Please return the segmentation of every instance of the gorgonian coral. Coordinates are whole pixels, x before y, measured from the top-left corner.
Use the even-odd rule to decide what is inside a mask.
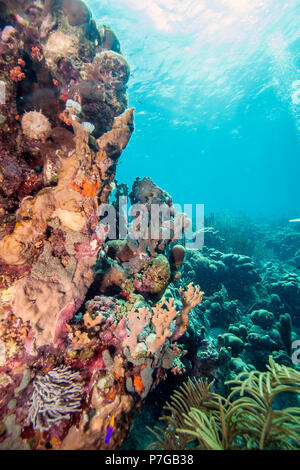
[[[34,429],[38,429],[41,431],[47,430],[55,423],[63,419],[70,419],[70,413],[79,412],[81,409],[81,403],[83,390],[81,376],[78,372],[73,372],[69,366],[60,366],[43,375],[38,375],[35,377],[29,413],[29,418],[33,425]]]
[[[168,424],[163,432],[161,428],[156,427],[160,434],[154,432],[158,440],[150,446],[157,449],[176,450],[190,448],[205,450],[284,450],[299,449],[300,443],[300,428],[299,407],[287,407],[279,410],[275,404],[275,400],[279,394],[293,393],[297,396],[300,390],[300,373],[292,368],[276,364],[270,355],[266,373],[255,370],[248,372],[241,372],[235,379],[228,382],[231,386],[231,392],[227,398],[213,392],[213,382],[209,383],[203,381],[191,380],[181,386],[173,395],[170,402],[163,408],[172,414],[161,417]]]

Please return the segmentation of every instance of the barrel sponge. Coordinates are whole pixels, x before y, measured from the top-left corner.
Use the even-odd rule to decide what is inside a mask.
[[[47,117],[40,112],[35,111],[31,111],[23,115],[21,123],[23,132],[26,137],[30,139],[34,139],[38,140],[45,137],[49,134],[51,130],[51,126],[49,121]]]

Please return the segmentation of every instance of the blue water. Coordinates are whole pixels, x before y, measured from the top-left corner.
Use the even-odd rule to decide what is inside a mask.
[[[263,219],[300,217],[300,32],[299,28],[300,0],[113,0],[88,0],[89,5],[97,22],[110,25],[120,40],[122,51],[130,63],[132,72],[128,90],[130,106],[135,106],[135,133],[121,158],[116,180],[130,185],[136,176],[149,176],[173,196],[173,201],[180,204],[200,203],[205,205],[205,213],[225,211],[231,214],[243,213]]]

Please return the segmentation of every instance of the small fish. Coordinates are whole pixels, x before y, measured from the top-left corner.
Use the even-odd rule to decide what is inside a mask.
[[[120,294],[120,296],[125,297],[123,298],[129,299],[130,295],[129,293],[122,291]]]
[[[112,436],[114,428],[114,415],[112,415],[110,422],[111,423],[107,426],[105,440],[105,444],[108,445]]]
[[[288,221],[290,222],[300,222],[300,218],[296,219],[292,219]]]

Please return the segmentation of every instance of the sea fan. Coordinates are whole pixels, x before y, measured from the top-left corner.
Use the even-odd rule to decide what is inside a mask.
[[[29,412],[29,418],[33,425],[34,429],[38,429],[42,431],[47,430],[55,423],[63,419],[70,419],[70,413],[78,412],[81,408],[82,391],[82,383],[80,373],[71,371],[70,367],[64,366],[60,366],[43,375],[37,375],[34,381],[34,385]]]

